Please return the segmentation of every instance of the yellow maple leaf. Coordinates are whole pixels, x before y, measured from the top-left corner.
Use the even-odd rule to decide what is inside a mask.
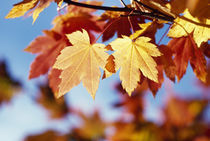
[[[14,5],[14,6],[10,11],[5,18],[15,18],[19,17],[24,16],[24,14],[28,11],[32,9],[37,5],[38,1],[39,0],[23,0],[23,1]]]
[[[39,5],[34,9],[33,14],[33,24],[35,22],[39,15],[43,10],[49,6],[52,1],[53,0],[41,0],[43,1],[40,0]]]
[[[156,63],[151,56],[156,57],[161,55],[161,54],[154,44],[148,42],[152,39],[145,37],[140,37],[135,40],[135,42],[130,38],[126,36],[123,36],[123,38],[118,38],[114,41],[110,43],[111,47],[117,52],[112,53],[115,59],[115,68],[117,71],[120,67],[120,80],[121,78],[123,88],[127,91],[130,96],[132,92],[135,88],[136,88],[138,83],[140,80],[140,71],[142,72],[144,76],[156,82],[158,82],[158,72],[156,68],[157,64]]]
[[[169,37],[178,38],[183,36],[187,36],[191,33],[193,32],[193,38],[198,46],[199,48],[203,41],[204,42],[208,41],[209,37],[210,29],[210,19],[207,19],[203,22],[200,21],[192,16],[191,15],[187,9],[185,12],[185,13],[184,17],[194,22],[192,22],[188,21],[183,18],[179,18],[181,17],[176,18],[175,22],[172,27],[169,31],[168,35]]]
[[[41,12],[50,5],[51,2],[54,1],[54,0],[23,0],[22,2],[15,4],[13,8],[10,11],[5,18],[15,18],[23,16],[29,11],[33,13],[33,23],[34,23]],[[55,0],[56,1],[58,5],[61,5],[63,0]]]
[[[73,32],[72,34],[68,34],[67,36],[69,40],[72,44],[74,46],[67,47],[62,50],[60,55],[58,56],[56,61],[53,67],[62,70],[60,77],[62,80],[59,86],[59,91],[57,95],[55,96],[58,98],[66,93],[72,88],[77,85],[83,80],[83,84],[87,89],[93,98],[95,98],[95,94],[98,88],[101,72],[99,67],[104,68],[106,64],[106,61],[109,55],[105,52],[105,46],[106,45],[97,43],[95,44],[90,44],[90,40],[87,31],[83,30],[83,32],[79,31]]]

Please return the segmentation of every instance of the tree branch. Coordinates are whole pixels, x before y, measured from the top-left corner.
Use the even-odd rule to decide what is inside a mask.
[[[165,17],[169,17],[167,16],[172,17],[172,16],[166,14],[159,11],[158,10],[151,7],[145,4],[140,1],[134,0],[135,2],[143,6],[144,7],[149,9],[154,13],[161,15]]]
[[[131,12],[131,11],[135,14],[141,16],[143,16],[151,18],[159,19],[172,22],[174,21],[174,17],[169,16],[167,15],[168,16],[157,15],[159,14],[154,12],[150,13],[144,12],[137,10],[131,9],[133,8],[123,7],[125,8],[114,7],[100,6],[94,5],[84,4],[86,3],[75,2],[71,0],[65,0],[63,1],[70,5],[72,5],[88,8],[101,10],[110,11],[126,12]]]

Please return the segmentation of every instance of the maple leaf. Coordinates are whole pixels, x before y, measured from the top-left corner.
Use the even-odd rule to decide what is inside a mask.
[[[204,82],[206,81],[206,74],[207,76],[206,67],[206,61],[203,54],[202,53],[201,49],[197,47],[197,46],[192,38],[192,35],[190,35],[186,37],[172,39],[168,44],[169,47],[171,48],[175,55],[174,60],[177,70],[177,76],[179,81],[182,78],[186,71],[186,69],[188,65],[188,61],[190,61],[192,67],[194,72],[199,79]]]
[[[95,38],[92,32],[94,31],[97,32],[101,31],[101,30],[100,26],[96,24],[96,18],[98,18],[87,13],[85,14],[84,15],[85,11],[84,9],[82,13],[78,12],[81,11],[80,8],[75,9],[75,8],[72,9],[68,8],[68,10],[71,10],[71,13],[67,13],[63,15],[61,15],[57,17],[53,20],[54,25],[53,29],[43,31],[45,35],[37,37],[25,50],[26,51],[32,53],[39,54],[34,61],[31,66],[30,73],[29,77],[30,79],[35,78],[48,72],[55,62],[56,59],[62,49],[67,46],[71,45],[68,40],[65,34],[69,34],[77,30],[81,30],[82,28],[88,31],[92,41]],[[55,79],[51,76],[49,80],[50,82],[51,88],[53,87],[53,91],[56,92],[56,88],[54,88],[58,85],[52,86],[54,85],[52,84],[57,84],[57,82],[55,83],[51,81],[51,79]]]
[[[155,36],[157,29],[162,27],[162,24],[157,22],[158,21],[152,21],[154,22],[142,23],[144,24],[139,24],[140,30],[136,30],[134,34],[130,35],[130,38],[135,39],[141,36],[145,36],[151,38],[151,42],[153,43],[154,42],[155,44]],[[110,55],[107,61],[108,62],[105,67],[105,70],[103,75],[103,79],[111,76],[113,72],[114,74],[116,70],[115,69],[114,57],[111,55]],[[106,45],[106,49],[112,51],[114,51],[109,44],[107,47]]]
[[[63,37],[64,35],[58,33],[52,30],[53,31],[44,31],[45,35],[46,36],[40,36],[35,39],[25,50],[25,51],[33,53],[39,53],[39,54],[35,59],[31,66],[29,77],[30,79],[35,78],[39,76],[48,72],[49,68],[53,65],[55,61],[57,56],[59,55],[61,50],[68,45],[69,45],[68,40]]]
[[[169,31],[168,35],[169,37],[178,38],[183,36],[187,36],[191,33],[193,33],[193,38],[198,46],[199,48],[202,42],[204,42],[208,41],[209,37],[210,29],[210,19],[208,19],[203,22],[202,22],[195,18],[191,16],[188,10],[186,10],[185,13],[184,17],[179,17],[175,19],[175,22],[172,27]],[[189,19],[192,21],[187,21],[187,19]]]
[[[102,38],[103,42],[108,40],[114,36],[116,32],[118,37],[122,37],[122,35],[124,35],[129,36],[131,33],[131,23],[134,31],[141,29],[140,28],[138,24],[144,21],[144,19],[140,18],[133,16],[135,17],[129,17],[131,22],[132,23],[129,22],[128,17],[120,17],[120,15],[127,15],[130,13],[124,12],[118,12],[108,11],[104,13],[103,13],[100,18],[99,20],[102,21],[106,21],[108,22],[104,25],[104,29],[106,29],[102,36]],[[122,26],[119,26],[120,25]]]
[[[14,6],[10,11],[5,18],[15,18],[23,16],[24,16],[30,9],[33,14],[33,23],[34,23],[39,15],[44,9],[48,7],[53,0],[23,0],[23,1],[16,4]],[[59,4],[62,0],[57,0],[55,1]]]
[[[131,92],[136,88],[138,83],[140,80],[140,69],[143,74],[146,77],[156,82],[158,82],[158,78],[157,74],[158,72],[156,68],[157,64],[156,63],[151,56],[156,57],[161,55],[161,54],[154,44],[148,42],[152,39],[145,37],[141,37],[137,38],[135,42],[127,36],[123,36],[123,38],[118,38],[114,41],[110,43],[111,47],[116,51],[112,55],[114,56],[115,60],[115,64],[116,68],[114,69],[118,70],[120,67],[120,80],[121,78],[123,88],[127,91],[130,96]]]
[[[83,32],[77,31],[71,34],[68,34],[67,36],[69,40],[72,44],[74,46],[72,46],[65,48],[61,51],[61,55],[58,56],[53,68],[56,68],[62,70],[62,72],[60,76],[61,80],[61,82],[59,86],[59,92],[57,96],[55,97],[60,97],[62,96],[72,88],[77,85],[83,80],[83,84],[94,99],[95,95],[95,94],[99,84],[99,81],[101,73],[99,67],[104,68],[106,64],[106,59],[108,58],[108,54],[106,53],[104,47],[106,46],[102,44],[90,44],[90,40],[87,31],[83,30]]]

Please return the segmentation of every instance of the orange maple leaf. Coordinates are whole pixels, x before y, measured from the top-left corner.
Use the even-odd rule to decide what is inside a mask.
[[[63,35],[56,32],[52,30],[53,31],[44,31],[45,35],[46,36],[41,36],[36,38],[25,50],[25,51],[33,53],[39,53],[39,54],[35,59],[31,66],[29,77],[30,79],[38,77],[43,74],[47,73],[50,68],[54,63],[56,59],[56,58],[60,53],[61,50],[68,45],[70,45]]]
[[[59,91],[56,97],[60,97],[64,95],[66,93],[72,88],[77,85],[83,80],[83,84],[87,89],[93,98],[95,98],[95,94],[97,90],[99,83],[101,73],[99,67],[104,68],[106,64],[106,59],[107,59],[109,55],[105,52],[105,45],[101,44],[90,44],[90,40],[87,31],[83,30],[83,32],[77,31],[71,34],[68,34],[67,36],[69,40],[72,44],[74,46],[72,46],[65,48],[61,51],[61,55],[58,56],[53,68],[56,68],[62,70],[62,72],[60,76],[61,80],[61,82],[59,86]]]
[[[190,34],[190,35],[186,37],[176,38],[172,39],[168,44],[169,47],[171,48],[175,55],[174,60],[177,70],[177,76],[179,81],[182,78],[186,71],[186,69],[188,65],[188,61],[190,61],[192,68],[194,72],[199,79],[204,82],[206,81],[206,74],[207,76],[206,67],[206,61],[202,52],[200,48],[199,49],[192,38],[192,34]]]

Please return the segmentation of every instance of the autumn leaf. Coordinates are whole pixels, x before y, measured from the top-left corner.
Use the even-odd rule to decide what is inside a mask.
[[[135,42],[127,36],[123,36],[123,38],[118,38],[114,41],[110,43],[110,44],[115,51],[117,51],[112,54],[114,56],[115,60],[116,70],[120,68],[120,80],[121,78],[123,88],[127,91],[130,96],[132,92],[135,88],[136,88],[138,83],[140,80],[140,71],[142,72],[144,76],[156,82],[158,82],[158,75],[157,77],[158,72],[156,68],[157,64],[156,63],[151,56],[156,57],[161,55],[161,54],[154,44],[148,42],[152,39],[145,37],[141,37],[137,38]]]
[[[188,64],[189,60],[190,62],[194,72],[199,79],[204,82],[206,81],[206,74],[207,76],[206,67],[206,61],[202,52],[200,48],[199,49],[192,38],[192,35],[190,35],[186,37],[172,39],[168,44],[169,47],[171,48],[175,55],[174,60],[177,70],[177,76],[179,81],[182,78],[186,71]]]
[[[66,93],[72,88],[77,85],[83,80],[83,84],[94,99],[95,95],[95,94],[99,84],[99,81],[101,73],[99,67],[104,68],[106,64],[106,59],[108,58],[108,54],[106,53],[104,47],[106,46],[102,44],[90,44],[90,40],[87,31],[83,30],[83,32],[77,31],[71,34],[68,34],[67,36],[69,40],[72,44],[73,46],[68,47],[64,49],[61,51],[61,55],[59,55],[53,67],[62,70],[60,77],[62,79],[60,84],[59,87],[59,92],[57,96],[55,97],[60,97],[64,95]]]
[[[71,11],[69,14],[69,12],[63,15],[58,16],[54,19],[53,24],[54,22],[54,27],[50,30],[45,30],[43,31],[45,35],[37,37],[25,50],[26,51],[34,54],[38,54],[31,66],[29,78],[31,79],[47,73],[53,65],[54,64],[57,57],[60,53],[61,50],[67,46],[71,45],[68,40],[65,34],[69,34],[77,30],[81,30],[82,28],[88,31],[88,32],[91,37],[91,42],[95,38],[92,31],[97,32],[101,31],[101,30],[100,26],[96,24],[96,20],[95,18],[94,20],[92,15],[88,13],[84,14],[85,10],[81,10],[84,12],[80,13],[80,8],[75,9],[73,6],[73,9],[68,8],[69,11]],[[53,89],[54,93],[56,89],[55,87],[59,85],[51,85],[56,83],[52,82],[51,84],[51,79],[48,81],[50,81],[51,89],[53,86]],[[51,77],[49,78],[56,79],[52,77]]]
[[[13,8],[10,11],[5,18],[15,18],[23,16],[29,11],[33,13],[33,23],[34,23],[41,12],[50,5],[51,2],[53,2],[53,0],[23,0],[22,2],[15,4]],[[59,4],[62,0],[57,0],[55,1]]]
[[[203,22],[202,22],[195,18],[191,16],[188,10],[186,10],[185,13],[184,18],[183,18],[179,17],[175,19],[175,22],[172,27],[169,31],[168,35],[169,37],[178,38],[184,36],[186,37],[187,36],[192,33],[193,33],[193,38],[195,41],[198,47],[200,47],[202,42],[207,42],[209,38],[210,28],[210,20],[208,19]],[[183,19],[186,18],[192,20],[190,21],[185,19]]]
[[[38,4],[38,0],[23,0],[22,2],[15,4],[13,8],[11,10],[7,15],[5,18],[15,18],[19,17],[24,16],[24,15],[27,11],[32,9]]]
[[[35,22],[39,15],[43,10],[49,6],[52,1],[53,0],[40,0],[39,3],[35,8],[33,12],[33,24]]]
[[[39,36],[24,50],[31,53],[39,54],[35,59],[31,66],[29,77],[30,79],[38,77],[48,72],[50,68],[54,63],[56,59],[56,58],[60,53],[61,50],[69,44],[67,40],[64,36],[65,35],[59,34],[59,33],[52,30],[48,30],[50,31],[44,31],[45,35],[46,36]]]
[[[130,13],[122,12],[118,12],[108,11],[104,13],[103,13],[100,18],[99,21],[106,21],[108,22],[104,25],[104,29],[106,29],[102,36],[102,40],[105,41],[106,41],[113,37],[115,34],[116,32],[118,37],[122,37],[122,35],[124,35],[129,36],[131,33],[131,25],[132,24],[134,32],[135,31],[140,29],[138,23],[142,23],[144,19],[136,17],[130,17],[130,18],[131,24],[130,22],[129,23],[128,17],[120,17],[120,15],[127,15]],[[119,26],[120,25],[122,26]]]

